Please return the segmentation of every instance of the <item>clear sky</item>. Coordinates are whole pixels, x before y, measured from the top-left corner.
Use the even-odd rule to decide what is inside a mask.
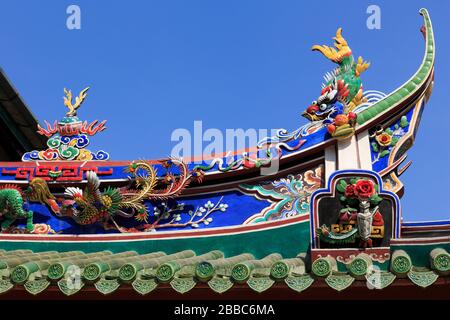
[[[323,74],[334,66],[319,54],[309,51],[312,44],[330,44],[337,27],[342,26],[346,38],[356,55],[361,55],[373,64],[363,75],[364,89],[375,89],[388,93],[413,75],[422,59],[425,44],[419,30],[423,19],[417,12],[422,6],[428,8],[434,25],[437,47],[434,91],[425,111],[415,145],[408,155],[414,164],[402,177],[407,189],[402,202],[405,220],[450,219],[448,201],[450,174],[449,125],[450,109],[447,104],[450,81],[450,1],[345,1],[205,0],[113,1],[71,0],[12,1],[0,0],[0,64],[39,121],[59,119],[66,111],[61,100],[65,86],[77,92],[90,84],[91,90],[79,114],[82,119],[107,119],[108,130],[96,136],[92,150],[101,147],[110,152],[112,159],[160,158],[169,154],[175,143],[170,141],[171,133],[177,128],[192,129],[194,120],[203,120],[203,128],[254,128],[259,129],[284,128],[292,130],[306,122],[299,115],[318,94]],[[69,30],[66,26],[66,9],[71,3],[81,7],[81,30]],[[371,3],[381,7],[381,30],[369,30],[366,26],[367,8]]]

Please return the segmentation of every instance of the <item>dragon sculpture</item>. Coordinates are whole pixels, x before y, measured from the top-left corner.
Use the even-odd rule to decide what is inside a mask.
[[[313,51],[320,51],[326,58],[339,65],[331,73],[329,72],[324,76],[325,84],[322,85],[322,90],[320,95],[306,110],[302,115],[311,121],[323,121],[332,137],[339,139],[344,139],[350,137],[354,134],[354,130],[357,115],[353,112],[357,106],[364,102],[362,82],[360,76],[370,65],[361,56],[355,61],[350,48],[347,42],[342,35],[342,28],[339,28],[336,33],[334,47],[315,45],[312,48]]]
[[[5,185],[0,191],[0,205],[1,215],[3,219],[1,226],[2,231],[6,230],[18,219],[27,219],[26,228],[30,233],[33,229],[33,212],[26,209],[26,208],[21,190],[15,186],[11,185]]]
[[[160,200],[177,197],[192,180],[200,181],[202,177],[201,173],[197,171],[189,171],[186,164],[180,160],[176,159],[170,159],[161,161],[162,166],[167,170],[166,174],[161,178],[158,177],[155,167],[145,161],[133,162],[127,167],[126,171],[130,174],[134,181],[136,187],[116,188],[109,187],[100,192],[100,182],[95,172],[92,171],[86,172],[87,184],[84,190],[77,187],[67,187],[64,194],[71,199],[63,201],[61,209],[62,216],[71,216],[78,224],[85,225],[89,225],[97,222],[102,223],[106,228],[109,221],[112,221],[116,228],[120,231],[123,229],[116,223],[114,217],[119,216],[129,218],[133,217],[138,221],[143,222],[147,222],[148,216],[148,210],[144,201]],[[174,167],[178,170],[178,175],[171,173],[176,170],[168,170]],[[163,185],[162,188],[157,189],[157,185]]]
[[[38,202],[47,205],[55,214],[59,214],[60,210],[54,196],[50,192],[48,187],[46,181],[40,178],[34,178],[30,183],[28,189],[24,191],[16,185],[5,185],[0,188],[0,217],[4,219],[1,224],[2,233],[9,229],[16,220],[26,219],[26,231],[30,233],[34,231],[33,217],[33,213],[28,207],[29,202]]]

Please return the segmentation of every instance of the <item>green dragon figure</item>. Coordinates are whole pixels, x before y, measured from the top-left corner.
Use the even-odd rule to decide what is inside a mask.
[[[342,36],[342,30],[340,27],[336,33],[334,48],[326,46],[313,45],[312,50],[320,52],[331,61],[340,65],[331,72],[325,75],[325,83],[320,95],[306,110],[302,115],[312,121],[324,121],[331,136],[339,139],[343,139],[353,135],[356,122],[356,115],[353,111],[357,106],[364,102],[362,83],[360,76],[362,72],[366,70],[370,64],[364,61],[361,56],[355,61],[351,50],[346,41]]]
[[[7,229],[18,219],[27,219],[26,229],[30,232],[33,230],[33,212],[24,208],[25,206],[26,208],[21,191],[13,186],[6,186],[0,190],[0,216],[4,219],[1,225],[2,232]]]
[[[34,229],[33,220],[33,212],[28,209],[28,201],[39,202],[48,205],[54,213],[59,213],[59,208],[55,200],[55,197],[51,194],[45,181],[40,178],[36,178],[31,181],[28,189],[24,193],[17,185],[5,185],[0,188],[0,217],[4,219],[1,225],[1,230],[4,231],[11,227],[14,222],[19,219],[26,219],[26,230],[31,233]]]

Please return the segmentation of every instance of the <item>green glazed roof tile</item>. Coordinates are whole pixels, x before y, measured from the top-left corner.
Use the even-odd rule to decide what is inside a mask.
[[[168,286],[180,293],[187,294],[196,288],[198,282],[207,283],[211,290],[220,293],[230,290],[235,283],[248,286],[252,291],[261,292],[269,290],[274,285],[275,281],[300,293],[314,283],[312,274],[306,272],[309,262],[304,255],[285,259],[277,252],[257,260],[252,254],[244,253],[235,256],[227,257],[220,251],[214,250],[197,256],[193,250],[186,250],[169,254],[162,252],[154,252],[139,254],[133,251],[114,253],[106,251],[87,253],[78,251],[62,252],[34,252],[27,250],[16,250],[14,251],[0,251],[0,265],[4,268],[3,277],[0,282],[0,292],[7,292],[13,290],[15,286],[21,286],[31,294],[36,295],[56,286],[64,295],[74,295],[87,285],[93,287],[101,294],[110,294],[126,286],[143,295],[147,294],[161,286]],[[435,248],[429,252],[430,268],[415,268],[413,262],[405,251],[397,250],[391,255],[390,269],[399,274],[405,274],[413,284],[423,287],[431,286],[438,278],[446,275],[448,252],[442,249]],[[334,271],[323,279],[329,286],[338,291],[351,288],[354,283],[360,281],[370,281],[377,288],[382,289],[392,284],[399,277],[387,271],[380,271],[379,277],[371,274],[361,278],[356,272],[338,273]],[[74,280],[74,270],[81,276]],[[74,269],[69,272],[69,267]]]

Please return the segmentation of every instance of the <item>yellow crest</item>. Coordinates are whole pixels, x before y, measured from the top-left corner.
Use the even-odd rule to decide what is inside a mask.
[[[335,40],[334,47],[336,48],[329,47],[325,45],[314,45],[312,48],[313,51],[318,51],[322,53],[326,57],[332,61],[336,63],[340,63],[343,57],[351,55],[351,50],[347,42],[342,35],[342,28],[338,28],[336,32],[336,36],[332,38]]]
[[[355,67],[355,75],[359,77],[361,73],[368,69],[370,65],[370,63],[366,61],[363,61],[363,58],[360,56],[359,55],[356,66]]]
[[[66,90],[68,89],[64,88],[65,97],[64,98],[64,105],[68,107],[69,111],[65,114],[69,117],[73,117],[77,115],[77,110],[81,105],[84,101],[87,95],[87,91],[91,88],[87,87],[79,93],[79,95],[75,98],[75,102],[73,105],[72,100],[72,94],[71,90]]]

